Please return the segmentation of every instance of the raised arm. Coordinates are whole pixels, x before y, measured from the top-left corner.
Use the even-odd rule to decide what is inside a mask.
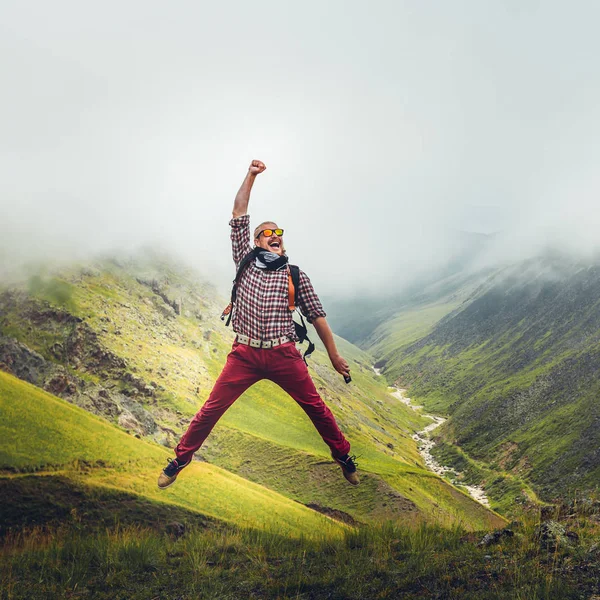
[[[263,172],[266,168],[265,164],[258,160],[253,160],[248,170],[248,172],[235,198],[232,214],[233,218],[236,218],[247,214],[247,210],[249,202],[250,194],[254,182],[257,175]]]

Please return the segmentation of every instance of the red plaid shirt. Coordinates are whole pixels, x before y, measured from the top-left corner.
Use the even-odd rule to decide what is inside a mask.
[[[238,333],[254,339],[267,340],[274,339],[285,335],[291,339],[297,341],[288,299],[288,273],[286,268],[276,271],[258,268],[252,261],[245,270],[237,287],[237,296],[232,318],[233,330]],[[316,318],[327,316],[320,302],[307,275],[300,269],[297,296],[298,308],[310,323]],[[237,269],[243,257],[252,250],[250,243],[250,218],[248,214],[230,220],[233,257]]]

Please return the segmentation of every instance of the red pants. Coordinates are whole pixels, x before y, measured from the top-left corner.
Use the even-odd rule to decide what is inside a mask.
[[[237,343],[233,344],[232,350],[229,354],[224,368],[216,382],[208,399],[193,419],[175,450],[178,459],[182,462],[187,462],[200,447],[224,412],[235,402],[240,395],[252,385],[262,379],[269,379],[277,384],[299,404],[309,417],[334,456],[342,457],[350,451],[350,444],[344,437],[337,424],[333,415],[316,390],[305,363],[292,341],[270,349],[260,349]]]

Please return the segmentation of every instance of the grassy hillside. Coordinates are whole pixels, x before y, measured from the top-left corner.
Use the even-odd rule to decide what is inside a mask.
[[[240,525],[270,529],[290,536],[309,535],[311,531],[326,531],[332,535],[340,532],[340,525],[275,492],[207,463],[193,462],[182,474],[178,484],[167,490],[159,490],[156,485],[157,478],[169,455],[166,450],[120,431],[106,421],[0,371],[0,407],[3,417],[0,429],[2,444],[0,452],[0,470],[2,480],[35,476],[41,479],[57,478],[61,481],[71,481],[76,488],[86,490],[100,487],[101,495],[118,492],[155,503],[171,505],[205,516]],[[13,495],[11,503],[19,500]]]
[[[396,317],[430,329],[416,338],[404,326],[405,338],[392,332],[372,345],[377,357],[385,365],[384,372],[388,378],[410,388],[411,397],[433,410],[452,417],[439,431],[445,445],[436,450],[458,459],[451,446],[458,446],[472,458],[485,464],[492,471],[508,473],[533,482],[539,492],[547,498],[570,489],[596,488],[600,471],[598,448],[600,444],[598,399],[600,392],[596,366],[600,358],[600,320],[598,308],[600,293],[600,268],[593,264],[581,264],[559,257],[549,257],[516,266],[499,273],[460,307],[430,326],[437,316],[426,308],[420,313],[404,313]]]
[[[187,468],[176,486],[160,493],[155,487],[156,473],[168,452],[153,444],[132,437],[109,423],[5,373],[0,373],[0,407],[3,417],[1,434],[11,452],[0,457],[0,513],[2,517],[3,550],[0,554],[0,590],[6,600],[89,597],[100,598],[240,598],[345,598],[349,599],[455,597],[484,600],[512,597],[553,598],[588,598],[598,587],[598,502],[592,499],[558,507],[552,517],[559,519],[542,525],[530,515],[507,531],[498,531],[485,543],[481,534],[469,534],[455,522],[453,527],[400,522],[357,528],[345,527],[257,485],[201,462]],[[429,489],[433,497],[440,491],[435,486]]]
[[[393,360],[400,349],[428,334],[435,324],[458,307],[458,302],[444,298],[438,302],[413,307],[409,307],[390,318],[389,321],[378,327],[364,343],[375,356],[384,358],[378,360],[378,364],[385,365]]]
[[[153,258],[147,261],[102,263],[66,270],[52,277],[31,278],[26,289],[16,287],[0,295],[0,362],[10,372],[112,421],[132,434],[171,448],[208,395],[234,337],[219,319],[223,303],[212,288],[176,265]],[[425,469],[411,435],[429,422],[389,395],[385,380],[373,373],[370,355],[339,339],[340,348],[352,366],[353,383],[347,386],[322,352],[316,352],[309,365],[316,384],[358,454],[363,483],[357,490],[349,487],[329,455],[328,450],[301,409],[277,385],[264,381],[253,387],[225,414],[198,455],[236,474],[324,512],[339,511],[347,521],[377,521],[382,519],[423,520],[450,523],[461,522],[472,528],[486,528],[501,522],[499,518]]]
[[[0,598],[22,598],[357,598],[592,598],[598,589],[600,503],[593,497],[577,496],[541,515],[528,504],[510,528],[488,536],[472,531],[504,527],[507,522],[424,468],[411,435],[429,422],[390,396],[385,378],[374,374],[371,355],[339,339],[339,347],[352,364],[353,384],[349,386],[332,370],[324,353],[317,351],[309,369],[360,457],[361,486],[348,486],[309,421],[290,398],[269,382],[263,382],[239,400],[217,427],[195,461],[169,490],[157,490],[156,479],[179,435],[208,394],[232,340],[218,319],[220,302],[209,287],[171,265],[111,263],[28,281],[30,285],[0,292],[0,525]],[[392,321],[392,339],[379,330],[372,341],[387,374],[419,390],[428,403],[451,416],[437,450],[474,480],[483,481],[502,498],[518,498],[534,459],[547,473],[571,467],[575,481],[584,472],[574,452],[577,436],[593,436],[594,412],[594,354],[589,362],[581,347],[592,346],[594,312],[571,304],[567,311],[540,306],[539,328],[548,312],[563,335],[543,349],[551,334],[527,340],[528,317],[519,324],[508,318],[525,298],[517,285],[505,290],[506,300],[488,310],[476,301],[498,291],[487,282],[464,303],[458,292],[415,306]],[[522,424],[492,459],[478,451],[480,439],[494,448],[505,424]],[[462,430],[454,429],[463,408],[474,415],[464,424],[475,443],[454,445]],[[506,365],[520,368],[532,346],[546,360],[506,377]],[[535,443],[535,457],[521,455],[524,443]],[[575,402],[547,401],[549,390]],[[496,398],[515,390],[515,395],[496,407]],[[473,397],[482,401],[478,407],[464,401]],[[572,327],[585,314],[585,327]],[[505,379],[491,380],[497,369]]]

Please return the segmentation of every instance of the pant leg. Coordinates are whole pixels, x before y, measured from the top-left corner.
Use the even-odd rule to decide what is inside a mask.
[[[183,462],[189,461],[200,447],[222,415],[249,387],[264,377],[252,349],[245,345],[236,344],[228,355],[226,363],[212,390],[210,395],[201,409],[192,420],[186,432],[181,439],[175,450],[177,458]]]
[[[317,391],[303,359],[294,344],[285,344],[269,351],[272,355],[269,360],[269,369],[266,377],[276,383],[294,399],[303,409],[335,457],[342,457],[350,451],[350,445],[340,430],[331,411],[324,402]]]

